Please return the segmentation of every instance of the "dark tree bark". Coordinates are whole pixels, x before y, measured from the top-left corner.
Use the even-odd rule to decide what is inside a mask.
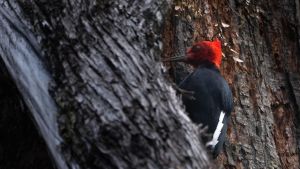
[[[222,42],[224,56],[221,71],[231,86],[234,96],[234,102],[235,106],[228,133],[229,139],[225,147],[225,153],[218,158],[219,163],[224,165],[224,168],[282,168],[286,169],[299,168],[299,129],[300,119],[299,112],[300,65],[299,40],[300,10],[299,1],[269,1],[213,0],[209,1],[205,0],[185,0],[176,2],[168,25],[165,30],[164,37],[182,37],[176,38],[165,38],[168,45],[164,51],[164,56],[179,55],[180,52],[172,52],[177,48],[185,47],[187,42],[212,39],[217,33]],[[166,65],[178,71],[182,73],[182,65]]]
[[[213,168],[199,138],[200,134],[196,126],[192,124],[185,114],[181,104],[175,93],[162,74],[163,68],[159,60],[162,48],[161,33],[164,18],[170,5],[170,1],[92,1],[67,1],[63,0],[45,1],[22,0],[18,1],[0,1],[0,32],[1,36],[0,45],[0,55],[31,113],[33,118],[53,157],[58,168],[62,169],[69,168],[131,168]]]

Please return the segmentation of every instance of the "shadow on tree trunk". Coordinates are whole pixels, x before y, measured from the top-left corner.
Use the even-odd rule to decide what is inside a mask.
[[[4,66],[2,62],[0,64],[0,108],[0,135],[1,133],[0,142],[0,168],[3,169],[54,169],[52,161],[48,153],[47,149],[43,140],[40,136],[32,120],[29,115],[30,114],[14,83],[10,78],[6,70],[4,70]]]

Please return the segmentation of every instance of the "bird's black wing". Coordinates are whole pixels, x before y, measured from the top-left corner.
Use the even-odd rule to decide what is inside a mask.
[[[197,123],[201,123],[208,127],[208,132],[216,136],[218,140],[213,140],[210,142],[214,148],[214,154],[218,154],[222,148],[226,133],[227,129],[228,118],[232,110],[232,96],[231,91],[227,83],[220,73],[216,68],[210,67],[201,67],[197,69],[182,82],[179,87],[185,90],[194,92],[194,100],[187,98],[183,98],[183,101],[186,107],[186,111],[188,112],[190,117],[193,122]]]

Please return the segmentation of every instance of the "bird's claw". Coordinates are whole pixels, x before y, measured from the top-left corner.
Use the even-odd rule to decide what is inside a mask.
[[[209,139],[210,141],[212,137],[212,134],[210,133],[208,133],[208,128],[207,124],[205,127],[204,125],[200,123],[197,127],[198,127],[198,132],[199,130],[200,137],[205,144],[204,145],[208,148],[211,146],[207,144]]]
[[[201,122],[199,125],[197,125],[199,132],[202,136],[208,135],[208,126],[204,126]]]
[[[196,100],[196,99],[193,95],[196,93],[194,91],[190,91],[182,89],[175,84],[173,84],[173,86],[178,92],[182,94],[182,96],[192,100]]]

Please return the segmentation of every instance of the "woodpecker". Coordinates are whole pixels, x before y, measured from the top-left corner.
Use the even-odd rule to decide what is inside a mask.
[[[232,93],[227,82],[220,73],[220,67],[222,58],[221,43],[217,38],[213,41],[202,41],[195,43],[192,47],[187,49],[187,54],[183,57],[175,57],[167,59],[170,61],[182,61],[193,66],[195,70],[190,74],[179,84],[179,88],[184,90],[193,92],[193,99],[190,97],[183,97],[183,102],[191,120],[197,124],[202,124],[208,127],[207,131],[212,137],[207,140],[203,140],[212,152],[213,158],[216,158],[222,149],[226,136],[227,127],[232,109],[233,105]]]

